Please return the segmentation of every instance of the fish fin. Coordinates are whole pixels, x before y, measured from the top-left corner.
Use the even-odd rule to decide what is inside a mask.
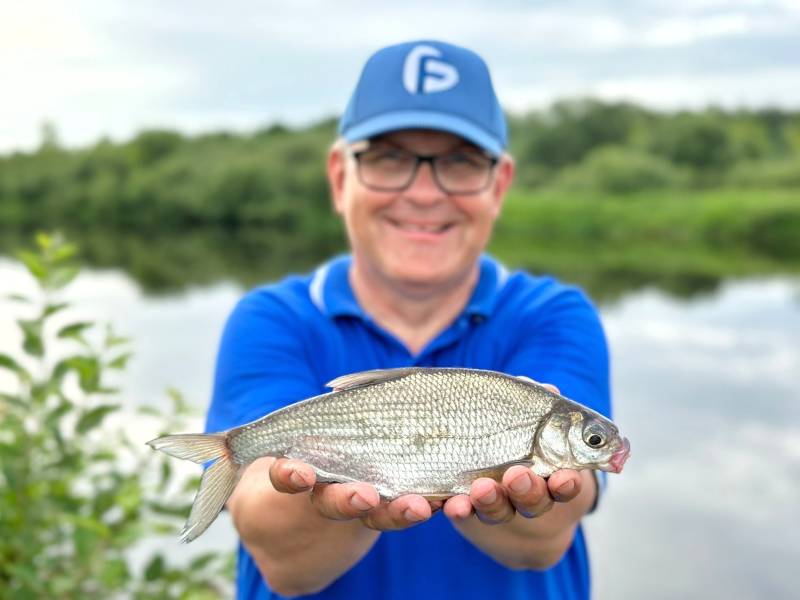
[[[178,434],[174,435],[167,435],[147,442],[148,445],[155,449],[177,458],[188,460],[201,464],[222,457],[228,453],[227,438],[226,434]]]
[[[473,480],[482,477],[487,477],[501,482],[504,472],[509,468],[516,465],[522,465],[528,467],[532,465],[531,459],[522,459],[496,465],[472,470],[463,471],[458,476],[463,480]]]
[[[436,501],[445,500],[450,498],[455,495],[462,492],[442,492],[444,493],[428,494],[424,494],[423,498],[429,501]]]
[[[189,517],[180,535],[180,540],[185,543],[189,543],[198,537],[211,525],[223,508],[238,482],[245,465],[236,464],[229,456],[223,456],[203,473],[200,485],[191,509]]]
[[[537,457],[534,461],[532,467],[531,467],[534,473],[539,476],[546,479],[553,473],[558,469],[554,466],[542,460]]]
[[[412,367],[408,368],[378,369],[344,375],[337,378],[326,384],[326,386],[332,388],[336,391],[347,390],[402,378],[422,370],[420,367]]]

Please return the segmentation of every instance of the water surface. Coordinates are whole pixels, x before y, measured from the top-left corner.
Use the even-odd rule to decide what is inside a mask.
[[[728,280],[698,294],[679,297],[642,285],[600,305],[611,348],[616,420],[631,441],[633,453],[623,474],[610,477],[610,486],[597,513],[586,519],[597,599],[682,598],[794,598],[800,554],[797,511],[800,504],[800,299],[800,283],[789,276]],[[114,322],[120,333],[134,337],[136,354],[122,383],[128,405],[166,404],[166,387],[176,387],[200,410],[205,409],[210,393],[216,349],[225,318],[245,289],[241,284],[225,281],[185,287],[179,292],[150,296],[122,270],[86,271],[66,292],[80,308],[77,316]],[[157,548],[173,556],[215,548],[233,548],[236,539],[225,514],[202,538],[187,548],[172,540],[156,540],[141,552]],[[0,295],[30,287],[29,279],[18,264],[0,258]],[[11,302],[0,302],[0,352],[12,351],[18,343]],[[143,443],[153,435],[145,422],[131,421],[130,434]],[[0,388],[9,382],[0,375]]]

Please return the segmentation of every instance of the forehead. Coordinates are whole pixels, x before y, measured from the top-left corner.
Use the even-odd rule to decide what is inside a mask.
[[[372,143],[384,142],[410,149],[420,150],[422,149],[440,151],[464,147],[479,149],[478,147],[462,137],[447,132],[425,129],[406,129],[387,133],[376,137],[371,140]]]

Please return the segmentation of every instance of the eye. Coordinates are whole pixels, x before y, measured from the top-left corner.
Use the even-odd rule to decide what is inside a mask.
[[[595,449],[603,447],[607,441],[607,435],[602,426],[596,423],[591,423],[584,431],[583,437],[586,444]]]
[[[409,162],[414,157],[401,149],[388,147],[380,148],[371,149],[360,154],[362,162],[372,165],[391,165]]]
[[[598,434],[591,434],[586,441],[591,446],[594,448],[597,448],[603,445],[604,441],[602,437]]]
[[[474,152],[466,151],[459,151],[440,157],[439,161],[447,168],[461,168],[479,170],[484,169],[491,166],[491,161],[486,157]]]

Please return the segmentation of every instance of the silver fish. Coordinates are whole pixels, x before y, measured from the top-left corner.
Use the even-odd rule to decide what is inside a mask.
[[[535,473],[546,478],[559,468],[594,469],[620,473],[630,451],[629,442],[607,418],[530,380],[491,371],[457,368],[403,368],[369,371],[342,376],[327,384],[335,390],[282,408],[250,423],[215,434],[183,434],[163,436],[147,444],[172,456],[201,463],[217,461],[205,471],[181,539],[187,543],[199,537],[215,519],[233,491],[245,466],[263,456],[298,458],[313,467],[320,482],[365,482],[374,485],[382,497],[388,500],[410,492],[437,499],[469,492],[471,482],[484,475],[498,479],[511,464],[529,465]]]

